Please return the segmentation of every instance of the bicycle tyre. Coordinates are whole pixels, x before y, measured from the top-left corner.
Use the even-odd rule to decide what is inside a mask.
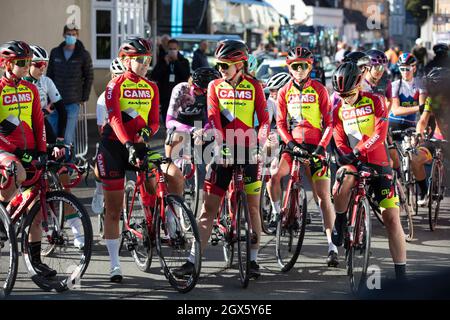
[[[270,235],[274,235],[276,232],[276,227],[274,228],[270,228],[270,223],[272,220],[272,208],[270,198],[268,192],[267,186],[267,182],[263,178],[262,183],[260,195],[260,214],[262,230],[265,234]]]
[[[236,209],[237,207],[236,217],[237,249],[240,281],[243,288],[247,288],[249,283],[250,254],[251,246],[251,240],[252,236],[250,232],[250,225],[251,225],[248,205],[247,200],[245,193],[241,192],[237,195],[237,200]]]
[[[29,273],[33,281],[37,286],[46,291],[56,290],[57,292],[64,291],[77,285],[87,269],[91,258],[93,238],[93,232],[90,218],[85,208],[73,194],[62,191],[51,191],[46,194],[46,203],[48,220],[45,222],[52,233],[51,241],[48,249],[41,249],[41,253],[45,251],[46,255],[40,255],[45,258],[42,262],[47,264],[52,268],[57,271],[57,276],[53,278],[45,278],[37,273],[32,264],[31,255],[29,249],[29,233],[31,230],[31,226],[38,217],[41,209],[40,200],[36,201],[27,215],[21,227],[22,239],[22,254]],[[72,207],[80,220],[83,231],[78,233],[83,234],[84,245],[82,249],[76,248],[69,234],[73,229],[65,223],[66,219],[64,213],[68,204]],[[42,229],[41,246],[43,246],[43,241],[49,241],[43,229]],[[58,200],[62,203],[58,206],[57,204]]]
[[[433,161],[430,177],[431,179],[428,192],[429,197],[428,208],[428,214],[430,230],[435,231],[437,224],[438,217],[440,208],[441,196],[441,173],[442,167],[435,161]]]
[[[401,225],[405,235],[405,239],[408,243],[413,240],[414,233],[414,229],[412,215],[412,209],[408,202],[406,194],[403,188],[403,185],[397,178],[396,183],[397,196],[399,197],[399,213]]]
[[[14,287],[18,270],[18,255],[17,240],[14,226],[11,223],[11,221],[7,212],[3,205],[0,205],[0,230],[4,233],[0,239],[0,299],[3,299],[9,296]]]
[[[198,214],[200,193],[199,183],[200,185],[199,176],[199,168],[197,165],[187,161],[183,161],[183,168],[182,173],[184,177],[189,176],[192,172],[192,166],[194,166],[194,173],[190,179],[185,178],[184,189],[184,198],[191,209],[191,210],[196,218]]]

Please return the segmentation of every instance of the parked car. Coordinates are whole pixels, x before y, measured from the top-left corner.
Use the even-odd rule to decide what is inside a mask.
[[[258,68],[256,72],[256,78],[261,81],[266,82],[269,78],[275,74],[282,72],[289,72],[288,69],[285,58],[281,58],[283,59],[267,59],[262,62]]]

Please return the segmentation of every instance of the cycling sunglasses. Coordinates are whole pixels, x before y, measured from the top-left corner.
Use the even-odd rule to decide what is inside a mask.
[[[356,88],[350,91],[341,93],[337,92],[336,92],[341,98],[345,99],[353,96],[358,92],[358,88]]]
[[[290,66],[293,70],[298,71],[301,69],[302,70],[307,70],[311,64],[310,64],[306,62],[301,62],[299,63],[292,63]]]
[[[13,64],[17,65],[19,67],[26,67],[30,66],[31,62],[31,59],[18,59],[13,61]]]
[[[413,70],[413,68],[411,67],[407,67],[401,66],[403,67],[399,67],[399,70],[402,72],[408,72]]]
[[[234,65],[242,61],[238,61],[236,62],[216,62],[216,68],[217,70],[221,69],[224,70],[228,70],[228,68],[232,65]]]
[[[152,56],[134,56],[136,57],[131,57],[131,59],[135,60],[137,63],[142,64],[149,65],[152,59]]]
[[[32,62],[32,65],[35,67],[41,69],[39,68],[46,67],[48,65],[47,61],[35,61],[37,62]]]
[[[381,72],[385,70],[385,66],[381,64],[377,65],[372,66],[373,69],[378,72]]]

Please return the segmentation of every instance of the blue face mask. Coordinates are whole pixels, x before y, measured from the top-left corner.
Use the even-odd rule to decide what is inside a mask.
[[[67,45],[74,45],[76,43],[77,37],[75,36],[70,35],[66,35],[65,37],[65,41]]]

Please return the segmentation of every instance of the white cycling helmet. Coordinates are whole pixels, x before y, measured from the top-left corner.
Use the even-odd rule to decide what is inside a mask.
[[[248,71],[249,73],[256,72],[257,66],[257,60],[254,55],[250,54],[248,56],[248,62],[247,60],[248,66]]]
[[[110,68],[111,73],[118,75],[123,74],[126,70],[126,69],[123,65],[119,58],[115,58],[111,63]]]
[[[43,48],[39,46],[35,45],[30,45],[30,47],[32,50],[33,54],[32,61],[49,61],[49,57],[47,51]]]
[[[282,72],[274,75],[270,78],[268,80],[266,84],[266,87],[270,90],[278,90],[288,83],[291,79],[290,73]]]

